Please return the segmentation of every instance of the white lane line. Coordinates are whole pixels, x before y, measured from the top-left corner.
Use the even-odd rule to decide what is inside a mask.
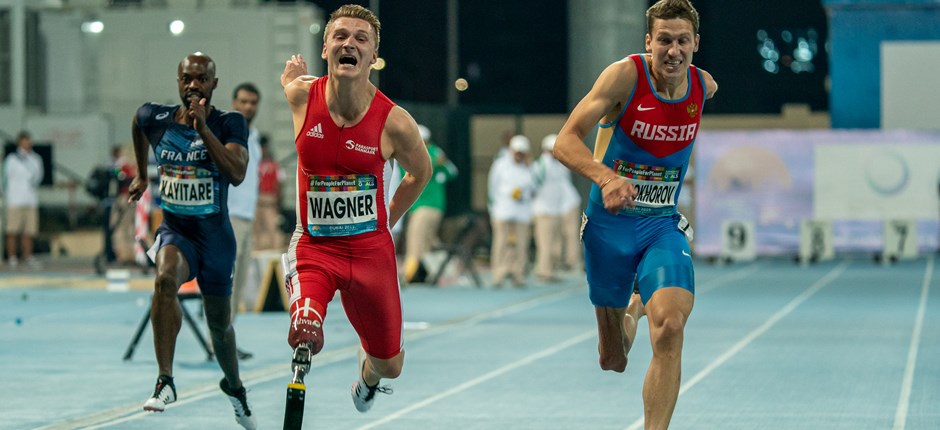
[[[520,367],[557,353],[565,349],[592,338],[596,338],[596,331],[592,329],[574,337],[565,342],[542,350],[468,381],[432,396],[371,423],[357,428],[357,430],[367,430],[385,424],[411,412],[468,389]]]
[[[927,264],[921,290],[919,306],[915,319],[915,323],[912,335],[899,399],[894,422],[893,430],[904,430],[906,426],[906,421],[909,408],[910,398],[916,365],[924,317],[925,318],[926,306],[932,275],[934,263],[934,259],[931,253],[927,259]]]
[[[137,403],[114,409],[78,422],[71,422],[60,425],[43,427],[36,430],[52,430],[81,428],[87,430],[112,427],[122,423],[148,417],[158,413],[142,411],[142,403]],[[242,379],[244,385],[249,388],[257,383],[280,378],[289,379],[289,362],[285,364],[243,373]],[[182,399],[166,406],[170,409],[196,402],[211,397],[219,396],[219,390],[217,384],[209,384],[193,389],[179,392],[178,398]],[[348,355],[353,354],[358,350],[358,344],[354,347],[348,347],[317,355],[318,360],[311,363],[311,369],[317,368],[348,359]]]
[[[418,332],[406,333],[405,340],[410,341],[475,325],[486,320],[520,312],[583,292],[584,287],[572,287],[536,296],[498,308],[445,321]],[[133,403],[111,409],[89,416],[69,420],[63,423],[53,424],[38,428],[37,430],[101,429],[125,422],[147,417],[153,413],[141,411],[141,403]],[[241,377],[244,385],[249,387],[279,379],[288,380],[290,375],[289,362],[242,373]],[[192,389],[178,392],[178,401],[168,406],[168,409],[195,402],[218,394],[218,387],[215,382]],[[354,358],[359,347],[358,343],[344,348],[318,354],[311,363],[311,368],[316,368],[344,360]]]
[[[574,341],[541,351],[467,382],[414,404],[393,414],[387,416],[380,420],[358,428],[357,430],[367,430],[394,420],[404,415],[479,384],[521,366],[553,354],[596,335],[596,331],[592,330],[577,337]],[[522,303],[518,305],[477,316],[468,321],[474,323],[484,319],[528,309],[554,298],[559,295],[567,296],[571,292],[560,292],[547,297]],[[743,279],[758,270],[757,264],[721,276],[703,284],[705,290],[713,290],[735,280]]]
[[[844,261],[779,310],[760,326],[747,335],[698,373],[681,385],[678,395],[681,396],[699,382],[742,350],[753,341],[765,333],[777,323],[804,302],[843,273],[850,262]],[[637,430],[642,428],[644,423],[644,417],[641,416],[627,427],[626,430]]]

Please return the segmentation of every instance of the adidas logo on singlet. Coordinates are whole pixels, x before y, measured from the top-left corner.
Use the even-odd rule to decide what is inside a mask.
[[[311,128],[306,134],[307,136],[322,139],[324,136],[322,130],[322,124],[318,123],[315,127]]]

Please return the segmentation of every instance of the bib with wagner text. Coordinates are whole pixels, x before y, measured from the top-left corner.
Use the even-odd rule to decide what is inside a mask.
[[[307,204],[307,231],[313,236],[348,236],[375,231],[377,226],[377,203],[376,199],[377,187],[376,177],[372,175],[310,175],[306,194]]]

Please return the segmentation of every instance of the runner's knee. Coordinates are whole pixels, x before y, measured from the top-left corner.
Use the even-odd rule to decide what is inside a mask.
[[[383,378],[392,379],[399,377],[403,369],[403,360],[389,359],[391,360],[372,360],[372,365],[374,372]]]
[[[225,318],[217,317],[210,317],[207,312],[206,322],[212,336],[220,339],[224,337],[229,329],[232,327],[230,317]]]
[[[177,294],[178,288],[175,277],[167,273],[157,274],[155,278],[155,287],[154,294],[161,296],[174,296]]]
[[[675,317],[670,317],[662,320],[651,329],[652,342],[654,353],[673,353],[680,350],[683,338],[684,324],[681,318]]]

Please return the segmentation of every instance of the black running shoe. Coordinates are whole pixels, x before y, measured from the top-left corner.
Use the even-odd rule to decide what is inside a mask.
[[[233,406],[236,420],[241,426],[247,430],[254,430],[258,427],[254,416],[246,395],[247,391],[244,386],[236,390],[231,390],[224,377],[219,384],[220,388],[227,396]]]

